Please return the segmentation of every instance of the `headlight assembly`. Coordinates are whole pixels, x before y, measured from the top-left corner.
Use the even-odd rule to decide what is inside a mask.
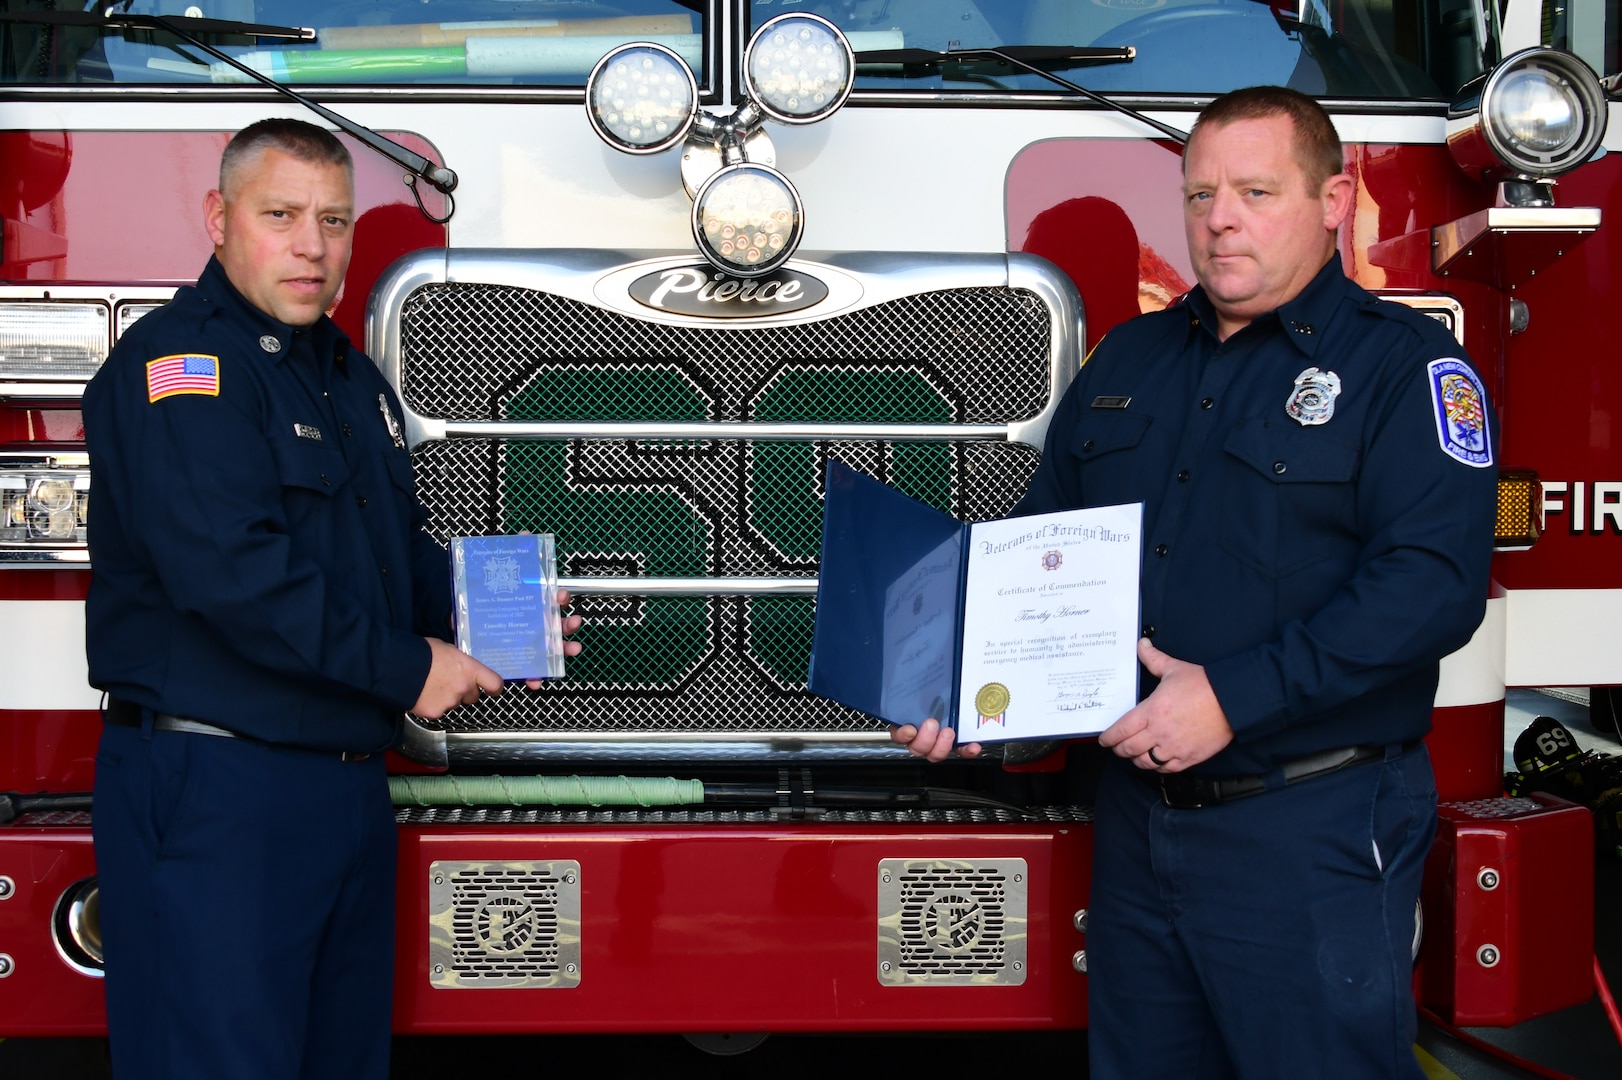
[[[1472,175],[1491,180],[1544,180],[1568,172],[1590,159],[1600,147],[1605,133],[1608,108],[1597,76],[1579,57],[1555,49],[1533,48],[1511,55],[1481,78],[1467,85],[1449,110],[1448,145],[1457,163]]]

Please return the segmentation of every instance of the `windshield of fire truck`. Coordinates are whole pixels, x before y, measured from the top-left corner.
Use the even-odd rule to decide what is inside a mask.
[[[0,0],[0,82],[31,84],[159,84],[205,86],[249,83],[251,77],[181,37],[149,24],[96,25],[100,16],[166,16],[186,25],[189,17],[315,29],[314,42],[256,38],[218,25],[201,40],[278,83],[311,85],[578,88],[602,54],[629,40],[650,40],[668,45],[692,65],[703,93],[715,92],[720,2],[707,0],[80,0],[76,3]],[[1133,61],[1098,64],[1038,60],[1057,75],[1104,93],[1210,95],[1253,83],[1281,83],[1321,96],[1366,99],[1444,99],[1496,57],[1496,19],[1480,0],[735,0],[745,34],[773,15],[812,11],[841,26],[858,52],[904,48],[939,51],[1018,46],[1132,46]],[[956,58],[944,63],[858,63],[856,90],[933,99],[1063,92],[1040,76],[993,60]]]
[[[53,22],[51,8],[173,18],[182,27],[192,17],[317,30],[314,43],[218,32],[197,37],[280,84],[580,87],[601,55],[630,40],[663,42],[686,59],[704,87],[706,71],[704,43],[711,5],[703,0],[415,0],[81,0],[77,3],[43,4],[35,0],[0,0],[0,12],[14,17],[0,23],[0,83],[243,84],[253,79],[174,34],[146,26],[96,26],[60,18]]]
[[[749,11],[756,24],[784,11],[812,11],[840,25],[858,51],[857,89],[928,93],[1055,91],[1052,83],[1008,65],[968,59],[929,65],[860,64],[860,50],[878,33],[904,40],[905,47],[942,51],[1015,46],[1135,47],[1132,62],[1089,65],[1047,64],[1048,70],[1099,92],[1212,95],[1251,84],[1283,84],[1321,97],[1446,99],[1496,55],[1496,28],[1477,0],[1304,0],[1114,0],[776,0],[752,0]],[[902,47],[899,39],[866,46],[873,49]]]

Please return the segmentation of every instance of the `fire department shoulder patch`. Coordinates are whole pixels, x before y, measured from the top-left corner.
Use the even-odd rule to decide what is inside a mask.
[[[1445,453],[1466,464],[1479,468],[1492,467],[1493,459],[1486,413],[1487,399],[1479,378],[1467,362],[1458,358],[1442,358],[1428,362],[1427,373],[1440,446]]]

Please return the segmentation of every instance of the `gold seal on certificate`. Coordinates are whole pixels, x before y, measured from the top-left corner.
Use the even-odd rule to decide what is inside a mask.
[[[1006,686],[998,682],[990,682],[981,687],[975,697],[975,705],[980,725],[991,723],[1003,723],[1004,715],[1010,700],[1010,695]]]

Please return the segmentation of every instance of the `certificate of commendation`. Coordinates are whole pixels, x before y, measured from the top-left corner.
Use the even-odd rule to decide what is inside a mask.
[[[1137,702],[1141,503],[965,524],[834,462],[828,468],[822,561],[809,681],[811,691],[897,724],[917,723],[929,716],[956,727],[962,742],[1097,734]]]
[[[550,534],[453,538],[451,544],[456,637],[458,647],[508,680],[562,677],[565,670],[560,614],[556,602],[557,581],[554,542]]]

